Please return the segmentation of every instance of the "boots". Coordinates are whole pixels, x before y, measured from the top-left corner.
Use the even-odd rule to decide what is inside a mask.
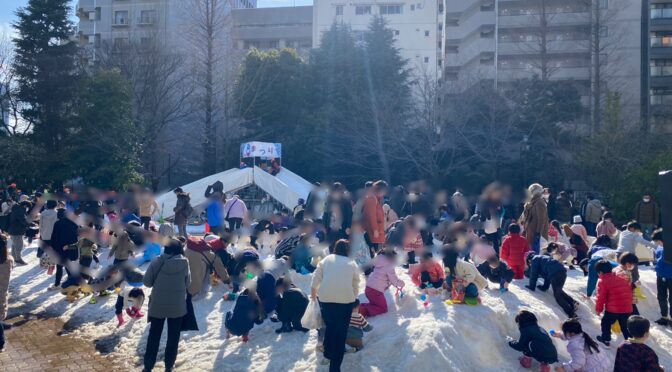
[[[118,322],[117,328],[118,326],[118,328],[123,326],[125,324],[125,320],[123,314],[124,313],[121,313],[116,315]]]
[[[532,364],[532,358],[527,356],[521,356],[519,359],[520,365],[525,368],[527,369],[531,368]]]

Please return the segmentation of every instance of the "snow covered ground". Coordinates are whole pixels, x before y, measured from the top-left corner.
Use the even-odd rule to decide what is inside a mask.
[[[505,339],[507,335],[518,337],[518,331],[513,319],[516,312],[523,308],[533,309],[545,329],[559,329],[565,315],[552,298],[552,291],[532,293],[523,287],[528,280],[515,281],[508,294],[500,295],[496,284],[482,294],[482,306],[446,305],[438,297],[433,299],[427,309],[411,292],[412,284],[404,269],[398,268],[398,274],[408,285],[405,297],[398,300],[390,290],[387,295],[390,313],[369,319],[375,330],[365,335],[365,349],[355,354],[346,354],[343,366],[344,371],[427,371],[438,370],[461,371],[519,371],[518,353],[508,347]],[[252,330],[249,342],[245,344],[238,338],[225,339],[223,316],[234,304],[221,299],[229,287],[220,285],[213,288],[206,298],[194,303],[200,331],[183,333],[176,366],[177,370],[260,371],[326,371],[327,367],[318,365],[322,355],[315,352],[316,332],[277,335],[274,331],[279,325],[268,321]],[[134,320],[117,330],[114,315],[115,296],[100,298],[97,304],[89,304],[87,298],[71,304],[65,301],[64,296],[45,290],[54,281],[37,264],[34,245],[24,251],[24,257],[30,265],[14,269],[10,286],[10,314],[29,312],[51,316],[60,316],[66,323],[65,330],[72,335],[94,342],[99,350],[112,353],[125,364],[118,366],[120,370],[139,370],[149,328],[146,319]],[[578,295],[585,291],[585,279],[579,271],[571,271],[566,286],[568,293],[582,303],[579,313],[585,330],[595,337],[599,332],[599,319],[593,311],[594,303]],[[653,323],[649,343],[657,353],[664,367],[672,370],[672,328],[664,329]],[[646,300],[642,300],[639,306],[642,315],[653,321],[660,316],[655,295],[655,273],[651,267],[640,270]],[[293,273],[295,283],[305,290],[309,289],[310,277]],[[554,339],[562,361],[568,358],[564,342]],[[623,340],[621,335],[608,351],[613,361],[617,345]],[[159,360],[164,358],[160,349]]]

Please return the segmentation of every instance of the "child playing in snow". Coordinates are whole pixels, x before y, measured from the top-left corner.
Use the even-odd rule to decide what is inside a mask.
[[[563,289],[567,276],[567,271],[562,263],[547,255],[536,255],[531,251],[526,258],[527,265],[529,269],[528,273],[529,277],[529,284],[525,287],[533,291],[537,289],[546,292],[551,286],[553,289],[553,294],[556,301],[569,317],[572,318],[576,316],[575,312],[579,304],[570,297]],[[544,278],[544,285],[537,285],[538,278]]]
[[[617,320],[626,339],[630,336],[626,327],[627,320],[633,310],[632,303],[632,293],[629,281],[627,279],[612,272],[612,265],[608,261],[604,260],[597,263],[595,268],[599,275],[599,279],[597,287],[597,296],[595,308],[598,316],[604,312],[601,323],[601,335],[596,339],[609,347],[611,339],[611,326]]]
[[[404,219],[403,247],[407,254],[408,259],[407,261],[407,265],[411,265],[416,263],[416,255],[422,252],[424,245],[421,233],[416,224],[415,217],[411,216]]]
[[[374,327],[369,324],[361,313],[360,308],[360,303],[357,298],[354,303],[346,339],[346,344],[352,348],[345,351],[348,352],[359,352],[363,347],[363,333],[372,331]]]
[[[458,258],[459,254],[456,250],[444,245],[444,256],[443,260],[446,276],[446,281],[444,286],[448,291],[452,291],[453,286],[453,282],[461,282],[464,286],[464,298],[469,298],[478,299],[480,291],[484,289],[487,285],[487,280],[481,275],[476,267],[471,263]]]
[[[501,249],[501,259],[507,263],[510,268],[514,271],[514,279],[524,279],[525,263],[525,256],[529,249],[529,244],[525,238],[520,235],[521,229],[520,225],[514,223],[514,224],[509,225],[508,230],[509,233],[503,241]]]
[[[431,288],[442,288],[445,278],[445,273],[443,268],[440,263],[433,259],[433,256],[431,252],[424,252],[418,265],[414,265],[411,269],[412,272],[411,277],[413,283],[421,289],[426,289],[431,284]]]
[[[80,267],[82,271],[82,276],[87,279],[90,279],[91,277],[88,270],[90,268],[93,261],[96,256],[98,247],[94,241],[95,235],[95,229],[85,227],[80,230],[80,238],[77,243],[77,247],[79,250],[79,261]]]
[[[143,254],[142,257],[138,258],[136,262],[136,265],[140,266],[146,263],[150,262],[155,258],[161,255],[161,246],[162,234],[152,231],[147,233],[148,237],[145,241]]]
[[[562,332],[555,332],[551,336],[568,341],[567,350],[571,358],[569,362],[562,363],[562,365],[555,368],[555,372],[573,372],[577,371],[590,372],[605,372],[609,371],[609,359],[605,352],[601,351],[598,345],[587,333],[583,331],[579,319],[567,319],[562,325]]]
[[[639,279],[639,275],[636,269],[639,261],[637,257],[634,253],[624,253],[619,258],[620,265],[613,270],[614,274],[625,279],[630,283],[631,287],[632,311],[632,315],[640,315],[637,306],[638,299],[635,291],[637,287],[637,283]]]
[[[288,275],[290,265],[288,256],[284,256],[279,259],[274,259],[257,279],[257,284],[256,291],[260,301],[261,301],[263,312],[260,317],[262,319],[273,315],[278,303],[278,297],[276,293],[276,284],[279,279],[284,278],[286,282],[291,282]],[[274,317],[271,321],[277,321]]]
[[[628,320],[627,324],[628,330],[633,337],[627,340],[618,348],[615,360],[614,372],[650,371],[651,372],[663,372],[663,368],[659,363],[658,357],[654,351],[648,346],[645,343],[649,336],[650,322],[646,319],[640,316],[631,316]]]
[[[500,284],[499,291],[502,293],[508,292],[508,288],[514,277],[514,272],[508,267],[506,263],[497,258],[497,256],[493,256],[488,259],[488,261],[481,264],[477,267],[479,272],[490,281]]]
[[[491,241],[487,240],[483,237],[476,237],[470,253],[470,257],[474,265],[478,266],[483,263],[487,262],[490,258],[497,255]]]
[[[305,234],[301,234],[299,242],[293,251],[291,255],[292,267],[296,272],[301,274],[306,275],[314,271],[315,267],[311,265],[312,258],[311,255],[311,245],[312,236]]]
[[[384,292],[392,285],[400,289],[404,287],[405,283],[397,276],[395,271],[396,261],[396,251],[389,249],[384,249],[373,260],[374,269],[367,279],[367,283],[365,293],[369,303],[361,305],[360,310],[361,314],[366,317],[379,315],[387,312],[388,308]]]
[[[246,288],[237,296],[233,311],[228,311],[225,316],[225,327],[227,331],[227,339],[232,335],[237,336],[242,336],[243,342],[247,342],[249,331],[253,328],[255,323],[261,324],[261,320],[259,318],[261,308],[259,299],[254,288]]]
[[[136,270],[130,271],[124,275],[124,270],[118,272],[125,276],[124,277],[123,281],[118,284],[120,290],[118,293],[115,305],[115,312],[118,322],[117,328],[125,325],[125,321],[123,313],[124,309],[131,318],[135,319],[144,317],[144,313],[142,313],[141,309],[144,303],[145,298],[143,290],[141,288],[142,286],[143,274]]]
[[[301,320],[307,308],[309,300],[305,293],[288,281],[281,278],[277,282],[277,293],[281,297],[278,303],[277,310],[278,319],[282,322],[281,328],[277,329],[275,333],[284,333],[296,330],[308,333],[308,329],[301,326]]]
[[[657,279],[657,298],[659,303],[661,314],[661,318],[655,322],[663,326],[672,326],[672,320],[669,315],[670,308],[672,308],[672,263],[666,262],[664,258],[663,239],[663,229],[657,229],[652,236],[652,241],[659,245],[655,252],[655,259],[656,263],[655,267]]]
[[[531,368],[533,358],[541,363],[540,372],[550,372],[550,364],[558,362],[558,358],[557,351],[547,331],[539,326],[536,316],[531,312],[526,310],[522,310],[516,315],[515,319],[520,331],[520,337],[517,341],[510,337],[507,337],[509,345],[513,349],[523,353],[523,356],[519,358],[520,364],[525,368]]]
[[[131,239],[129,233],[126,231],[121,231],[117,236],[108,255],[108,259],[114,257],[113,264],[117,264],[128,260],[129,256],[134,255],[135,245]]]

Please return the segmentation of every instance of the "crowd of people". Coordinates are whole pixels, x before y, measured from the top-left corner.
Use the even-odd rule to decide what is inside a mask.
[[[0,320],[6,316],[7,290],[13,265],[25,265],[23,246],[38,238],[40,264],[49,273],[55,272],[55,282],[49,289],[62,291],[70,302],[91,294],[90,300],[116,293],[115,314],[120,328],[124,326],[126,317],[143,318],[144,288],[152,288],[148,309],[150,328],[144,360],[144,371],[153,371],[163,328],[167,322],[165,369],[171,371],[177,357],[180,332],[198,329],[192,304],[206,295],[211,285],[221,282],[231,286],[224,299],[236,302],[223,317],[228,336],[240,336],[246,343],[253,327],[266,321],[279,322],[277,333],[318,331],[318,350],[331,371],[339,371],[345,354],[364,349],[365,333],[373,330],[367,319],[389,312],[385,294],[391,287],[397,296],[416,296],[427,306],[430,298],[440,297],[449,304],[480,305],[482,292],[492,285],[505,297],[512,282],[527,279],[526,289],[553,292],[554,299],[567,317],[560,331],[549,333],[538,325],[535,313],[522,309],[515,317],[521,337],[509,340],[510,347],[522,353],[520,365],[529,369],[535,359],[542,371],[606,371],[610,362],[603,351],[612,341],[612,325],[618,323],[625,340],[618,348],[615,371],[663,371],[653,350],[645,344],[651,323],[638,312],[637,301],[642,296],[638,266],[637,245],[648,247],[654,257],[661,317],[655,323],[662,327],[672,326],[669,312],[672,305],[672,263],[664,261],[660,209],[649,193],[635,206],[633,219],[620,228],[607,207],[591,194],[577,207],[566,190],[553,197],[551,190],[532,183],[520,204],[511,189],[495,182],[473,200],[458,191],[450,195],[444,191],[434,191],[425,181],[390,188],[385,181],[372,181],[356,192],[350,192],[342,183],[316,184],[314,190],[291,211],[280,211],[264,218],[251,219],[244,200],[236,195],[225,195],[222,182],[216,182],[205,190],[208,231],[204,236],[188,235],[187,224],[200,206],[192,206],[190,195],[179,188],[171,222],[155,220],[159,207],[149,189],[135,188],[119,193],[90,190],[80,193],[23,193],[12,184],[3,191],[0,228]],[[595,296],[595,313],[602,315],[601,333],[594,338],[583,331],[578,316],[578,302],[564,290],[568,270],[582,270],[587,280],[586,297]],[[310,293],[305,293],[292,283],[292,273],[312,276]],[[561,362],[551,337],[565,339],[572,360]],[[407,283],[397,276],[400,264],[412,279]],[[109,265],[103,265],[98,255],[107,251]],[[0,332],[0,350],[4,345],[4,334]],[[360,282],[366,283],[364,293],[360,294]]]

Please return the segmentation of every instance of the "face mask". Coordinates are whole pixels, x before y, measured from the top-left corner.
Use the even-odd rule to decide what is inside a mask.
[[[643,200],[642,198],[643,202],[647,203],[650,202],[650,198],[643,198]]]
[[[550,195],[548,194],[544,194],[543,197],[546,201],[548,201],[550,197]]]

